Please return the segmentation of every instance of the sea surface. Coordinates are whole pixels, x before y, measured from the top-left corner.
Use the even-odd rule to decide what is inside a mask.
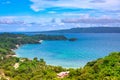
[[[67,68],[75,68],[84,67],[86,63],[96,59],[101,58],[105,56],[109,55],[109,53],[113,52],[120,51],[120,34],[118,33],[85,33],[77,33],[69,34],[71,33],[62,34],[58,33],[57,35],[64,35],[69,38],[74,37],[74,38],[78,38],[78,40],[73,42],[69,41],[43,41],[42,44],[28,44],[20,46],[19,48],[15,50],[16,54],[20,57],[24,57],[32,59],[35,57],[38,57],[38,59],[43,58],[46,62],[48,64],[57,66],[61,66]],[[27,33],[30,35],[38,34],[40,33]],[[53,34],[49,34],[52,35],[56,35],[55,33]]]

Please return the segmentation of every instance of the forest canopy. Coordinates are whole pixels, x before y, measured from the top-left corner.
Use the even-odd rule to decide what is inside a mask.
[[[116,52],[110,53],[110,55],[103,57],[105,58],[100,58],[94,61],[89,62],[82,68],[72,69],[74,68],[67,69],[60,66],[57,66],[47,65],[44,59],[39,59],[36,57],[32,60],[31,60],[27,58],[22,58],[11,56],[9,55],[14,55],[15,53],[10,49],[15,49],[17,44],[19,45],[37,43],[35,44],[39,43],[39,40],[67,40],[67,38],[63,36],[57,36],[43,35],[39,35],[29,36],[22,34],[15,34],[3,33],[5,34],[0,34],[0,80],[37,80],[120,80],[120,75],[119,77],[120,71],[120,52]],[[64,71],[68,71],[70,72],[69,75],[68,75],[63,78],[58,78],[57,74]]]

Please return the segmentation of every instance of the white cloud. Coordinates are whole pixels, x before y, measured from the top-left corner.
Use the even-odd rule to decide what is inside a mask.
[[[43,8],[35,7],[37,6],[33,5],[30,7],[36,12],[45,10]]]
[[[42,22],[40,23],[44,22],[48,22],[52,19],[50,18],[48,18],[44,17],[44,18],[40,16],[0,16],[0,22],[4,22],[2,23],[7,22],[11,22],[12,23],[16,22],[20,22],[24,24],[29,23],[36,22],[34,23],[38,23]]]
[[[110,10],[119,10],[120,8],[120,0],[105,0],[105,2],[101,3],[91,3],[91,5],[94,9],[94,7],[101,9]]]
[[[55,21],[53,20],[54,23],[60,26],[63,26],[67,24],[63,22],[63,20],[67,21],[69,23],[77,23],[75,24],[80,23],[86,23],[90,24],[88,23],[97,24],[112,24],[110,23],[116,24],[120,23],[120,21],[119,17],[115,18],[113,16],[107,15],[101,15],[97,17],[93,16],[90,16],[90,15],[86,13],[87,14],[81,13],[64,13],[59,15],[63,17],[58,17],[54,18],[50,17],[51,18],[46,17],[42,18],[38,16],[1,16],[0,18],[0,22],[3,21],[2,23],[7,24],[11,24],[16,23],[17,20],[19,22],[15,25],[17,25],[21,27],[17,28],[17,31],[24,31],[29,28],[35,26],[33,27],[38,26],[46,26],[47,28],[47,24],[52,23],[52,19],[55,19]],[[72,16],[78,16],[76,17],[70,17]],[[25,23],[20,23],[23,21]],[[50,26],[52,25],[49,25],[50,29],[51,28]],[[77,25],[78,28],[80,25]],[[23,27],[24,25],[24,29]],[[67,16],[69,17],[66,17]]]
[[[89,18],[91,16],[89,14],[77,13],[63,13],[60,15],[67,17],[65,16],[71,17],[71,16],[75,17],[84,18]]]
[[[46,8],[54,7],[58,7],[73,8],[86,8],[99,9],[114,10],[115,10],[119,9],[120,5],[120,1],[118,0],[106,0],[102,1],[104,0],[99,1],[95,2],[97,1],[89,0],[57,0],[59,1],[50,0],[52,1],[48,0],[29,0],[34,3],[31,5],[31,7],[33,10],[38,12],[39,11],[42,9],[42,10]]]

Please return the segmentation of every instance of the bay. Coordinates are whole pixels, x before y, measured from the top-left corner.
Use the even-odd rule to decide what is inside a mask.
[[[46,61],[46,63],[51,65],[60,66],[67,68],[77,68],[85,66],[86,63],[96,59],[101,58],[108,55],[111,51],[112,52],[120,51],[120,34],[118,33],[85,33],[68,33],[64,34],[56,33],[47,33],[45,34],[54,35],[64,35],[69,38],[75,37],[79,39],[76,41],[70,42],[72,41],[43,41],[42,44],[28,44],[20,46],[19,48],[15,50],[15,53],[20,57],[24,57],[32,59],[35,57],[42,58]],[[29,32],[29,35],[34,35],[34,33],[30,34]],[[39,34],[41,33],[36,33]]]

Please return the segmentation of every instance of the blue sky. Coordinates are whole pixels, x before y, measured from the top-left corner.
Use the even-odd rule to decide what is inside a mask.
[[[1,33],[3,31],[37,31],[48,30],[59,29],[63,29],[75,27],[82,27],[101,26],[119,26],[120,20],[120,1],[118,0],[0,0],[0,29]],[[55,20],[55,23],[52,23],[52,20]],[[63,21],[67,21],[69,23],[61,22]],[[93,21],[95,22],[91,22],[91,20]],[[85,22],[82,21],[84,20]],[[114,23],[111,23],[112,22]]]

